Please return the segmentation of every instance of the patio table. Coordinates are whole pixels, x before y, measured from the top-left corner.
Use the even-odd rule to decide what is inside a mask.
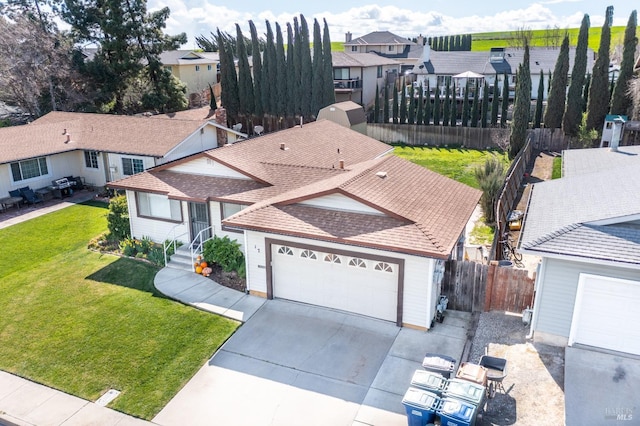
[[[23,198],[21,197],[6,197],[1,199],[0,198],[0,203],[4,209],[6,209],[11,206],[17,206],[18,209],[20,209],[20,204],[23,200]]]

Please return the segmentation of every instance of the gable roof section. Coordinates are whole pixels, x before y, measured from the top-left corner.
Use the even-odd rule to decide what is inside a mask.
[[[396,60],[388,58],[372,53],[360,53],[338,52],[332,52],[332,67],[368,67],[388,65],[399,65]]]
[[[395,156],[390,155],[355,165],[351,170],[331,178],[298,188],[252,206],[227,219],[224,223],[236,227],[319,239],[439,258],[448,258],[480,197],[481,192]],[[337,192],[384,212],[385,216],[339,211],[299,204],[297,202],[329,194]]]
[[[375,31],[365,35],[344,43],[345,46],[360,45],[396,45],[400,44],[405,45],[417,45],[415,43],[405,37],[399,36],[388,31]]]
[[[51,112],[28,125],[0,128],[0,164],[25,159],[71,151],[78,149],[157,157],[163,157],[182,141],[202,127],[207,125],[222,126],[202,120],[173,119],[165,118],[150,119],[146,117],[124,116],[101,114],[60,112]],[[67,134],[71,136],[67,143]]]
[[[160,60],[162,64],[166,66],[171,65],[185,65],[192,64],[194,65],[211,64],[219,62],[219,56],[217,52],[196,52],[192,50],[176,50],[172,51],[165,51],[160,54]]]

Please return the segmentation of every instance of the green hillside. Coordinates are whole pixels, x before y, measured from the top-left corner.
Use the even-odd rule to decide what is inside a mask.
[[[473,33],[472,51],[488,51],[493,47],[509,47],[512,43],[509,41],[514,38],[514,31],[505,31],[501,32]],[[533,35],[532,46],[551,46],[555,45],[552,31],[546,30],[532,30]],[[611,28],[611,47],[623,44],[625,26],[615,26]],[[589,31],[589,47],[597,52],[600,43],[601,27],[591,27]],[[570,36],[570,45],[575,46],[578,38],[579,28],[572,28],[567,30]],[[332,51],[344,51],[344,42],[332,41]],[[556,34],[560,35],[554,39],[558,39],[557,44],[558,48],[562,41],[564,34],[564,29],[559,29]],[[636,32],[640,34],[640,26]]]

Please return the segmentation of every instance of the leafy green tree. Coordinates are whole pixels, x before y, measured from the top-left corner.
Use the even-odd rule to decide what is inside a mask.
[[[464,127],[468,127],[469,123],[470,113],[471,107],[470,109],[469,94],[469,83],[467,80],[465,87],[463,95],[463,99],[462,122],[462,126]]]
[[[491,126],[493,127],[497,126],[499,109],[500,89],[498,85],[498,77],[497,73],[496,73],[493,85],[493,95],[491,105]]]
[[[509,99],[509,89],[508,76],[506,72],[503,75],[503,84],[502,95],[501,110],[501,114],[500,123],[501,127],[506,127],[508,113]]]
[[[254,23],[250,19],[249,24],[250,28],[252,52],[253,76],[254,109],[254,114],[261,117],[264,113],[264,108],[262,100],[262,61],[260,51],[260,40]]]
[[[376,85],[376,90],[374,103],[373,120],[374,123],[379,123],[380,115],[380,100],[379,87],[380,86]]]
[[[553,80],[550,82],[551,88],[547,102],[547,107],[544,116],[544,123],[546,128],[554,129],[562,127],[562,120],[565,109],[569,64],[569,37],[567,33],[563,40],[553,73]]]
[[[456,89],[456,85],[454,80],[452,88],[452,93],[450,111],[450,119],[449,117],[450,126],[454,127],[457,126],[457,106]]]
[[[637,13],[634,9],[630,14],[625,32],[624,40],[623,55],[620,67],[620,73],[616,81],[611,102],[611,114],[629,115],[630,109],[632,105],[632,101],[629,92],[629,83],[633,76],[633,70],[635,63],[634,57],[638,41],[636,36],[637,18]]]
[[[253,87],[253,83],[251,75],[251,70],[249,66],[247,53],[245,43],[237,43],[238,71],[238,83],[239,105],[239,113],[243,115],[249,115],[253,113],[255,109]],[[236,32],[238,40],[245,40],[239,25],[236,23]]]
[[[443,126],[449,126],[450,114],[450,107],[451,89],[450,85],[451,81],[450,77],[446,77],[445,98],[443,106],[443,123],[442,121]]]
[[[475,87],[474,91],[472,108],[471,115],[471,127],[477,127],[479,118],[479,82],[477,78],[475,81]]]
[[[384,89],[383,108],[383,123],[388,124],[390,119],[389,108],[389,102],[388,87],[385,83]]]
[[[398,124],[399,120],[399,106],[398,91],[396,86],[394,83],[393,90],[393,96],[392,115],[392,119],[394,124]]]
[[[489,88],[488,84],[485,79],[483,93],[481,113],[481,128],[487,128],[487,123],[489,108]]]
[[[300,15],[300,24],[301,64],[301,112],[303,116],[309,118],[317,113],[312,111],[311,99],[312,97],[312,76],[313,78],[309,32],[307,23],[303,15]]]
[[[313,45],[313,61],[312,65],[313,73],[311,97],[311,107],[313,116],[317,115],[319,110],[323,107],[323,98],[324,94],[323,89],[323,51],[322,46],[320,26],[318,21],[314,18]]]
[[[610,58],[609,52],[610,46],[610,24],[609,19],[605,19],[602,29],[601,34],[600,44],[597,57],[593,68],[587,106],[587,117],[586,124],[588,130],[595,129],[600,131],[604,123],[604,119],[609,109],[609,81],[608,77]],[[607,17],[612,11],[612,6],[607,7]]]
[[[574,64],[571,73],[571,80],[567,94],[566,108],[563,117],[562,126],[564,133],[573,136],[577,136],[578,128],[582,120],[582,115],[585,109],[586,105],[582,95],[583,87],[585,83],[587,63],[587,52],[590,22],[589,15],[585,14],[583,18],[579,32],[575,53]]]
[[[333,81],[333,70],[331,48],[331,40],[328,25],[325,18],[324,22],[323,37],[322,44],[323,42],[323,98],[322,107],[324,107],[335,103],[335,93]]]
[[[287,90],[288,78],[289,78],[285,54],[283,37],[280,25],[276,23],[276,83],[276,114],[281,117],[284,116],[287,111],[287,101],[288,95]]]
[[[108,209],[107,218],[107,222],[109,233],[109,238],[117,241],[121,241],[131,236],[130,227],[128,205],[126,196],[121,195],[111,199]]]
[[[533,128],[540,128],[542,119],[543,108],[544,94],[544,72],[540,69],[540,76],[538,88],[538,92],[536,102],[536,108],[534,118],[534,123]]]

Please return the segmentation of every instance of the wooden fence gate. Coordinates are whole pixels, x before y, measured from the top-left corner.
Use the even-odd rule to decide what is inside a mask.
[[[451,260],[446,262],[441,294],[446,296],[449,300],[448,309],[470,312],[478,312],[496,310],[519,313],[526,308],[533,306],[534,286],[535,279],[528,276],[528,271],[509,267],[499,267],[496,261],[489,265],[468,261]]]

